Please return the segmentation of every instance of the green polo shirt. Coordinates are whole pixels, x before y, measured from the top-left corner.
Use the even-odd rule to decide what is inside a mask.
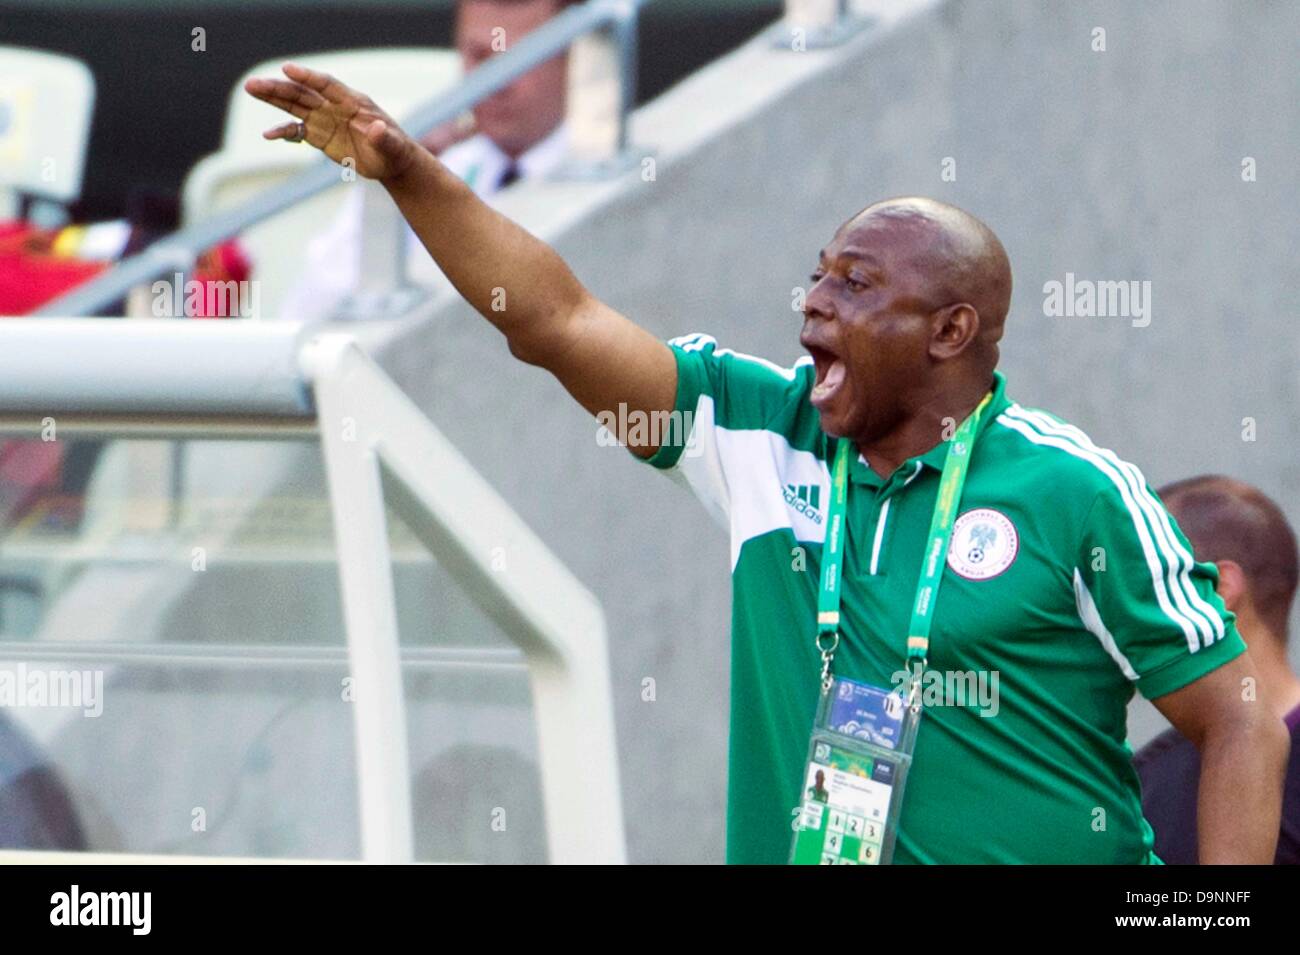
[[[1176,690],[1234,658],[1246,648],[1215,590],[1216,569],[1193,560],[1190,546],[1137,469],[1050,414],[1021,407],[1006,396],[1004,378],[996,373],[993,399],[981,422],[933,618],[926,703],[894,849],[896,863],[1138,863],[1151,860],[1152,830],[1141,815],[1140,787],[1126,740],[1126,706],[1136,689],[1151,699]],[[808,398],[815,375],[810,358],[787,368],[721,348],[708,336],[692,335],[670,341],[679,368],[674,425],[690,440],[666,440],[649,462],[685,482],[730,532],[733,593],[727,859],[734,863],[782,863],[787,860],[818,694],[819,660],[813,640],[833,448]],[[858,458],[849,489],[837,674],[888,688],[903,665],[909,617],[946,448],[942,443],[881,478]]]

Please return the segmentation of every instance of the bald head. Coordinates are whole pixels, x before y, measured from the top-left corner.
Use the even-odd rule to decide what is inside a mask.
[[[816,376],[810,398],[828,435],[852,436],[864,449],[905,427],[928,435],[932,418],[966,413],[991,386],[1011,293],[1011,275],[1006,253],[992,230],[968,213],[936,200],[910,197],[873,203],[842,224],[819,254],[805,301],[800,341],[812,357]]]
[[[1214,562],[1231,561],[1241,566],[1256,613],[1273,634],[1285,643],[1288,617],[1297,587],[1300,570],[1296,536],[1282,511],[1271,499],[1249,484],[1225,476],[1205,475],[1176,482],[1161,488],[1158,493],[1192,544],[1198,560]]]
[[[979,314],[980,328],[976,350],[986,362],[989,358],[996,365],[996,344],[1001,338],[1011,299],[1012,277],[1009,259],[999,239],[985,223],[960,208],[926,197],[900,197],[873,203],[846,222],[840,229],[850,231],[871,223],[885,222],[895,224],[902,235],[911,237],[907,253],[927,282],[931,308],[936,309],[959,302],[969,303]]]

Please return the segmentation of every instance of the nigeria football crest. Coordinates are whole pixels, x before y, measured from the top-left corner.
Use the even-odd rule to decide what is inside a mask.
[[[1018,552],[1018,534],[1010,519],[999,511],[987,508],[970,510],[959,516],[953,527],[947,561],[952,570],[963,578],[974,580],[985,580],[1001,574],[1014,562]]]

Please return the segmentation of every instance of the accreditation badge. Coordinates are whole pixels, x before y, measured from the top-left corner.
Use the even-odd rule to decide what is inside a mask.
[[[804,775],[800,809],[790,855],[790,864],[863,865],[887,864],[891,861],[906,775],[910,766],[921,709],[910,705],[903,694],[838,676],[819,704]]]

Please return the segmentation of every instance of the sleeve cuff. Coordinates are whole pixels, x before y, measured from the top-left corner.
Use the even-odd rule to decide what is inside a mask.
[[[1181,688],[1234,659],[1246,651],[1246,645],[1234,626],[1230,623],[1224,637],[1209,647],[1204,647],[1196,653],[1180,657],[1138,678],[1137,688],[1146,699],[1152,700]]]
[[[677,367],[677,381],[673,413],[677,416],[687,416],[680,419],[691,422],[691,432],[695,428],[694,415],[702,390],[702,370],[699,356],[670,345]],[[648,458],[637,458],[658,469],[667,470],[676,466],[692,437],[692,433],[684,433],[680,443],[663,444]]]

